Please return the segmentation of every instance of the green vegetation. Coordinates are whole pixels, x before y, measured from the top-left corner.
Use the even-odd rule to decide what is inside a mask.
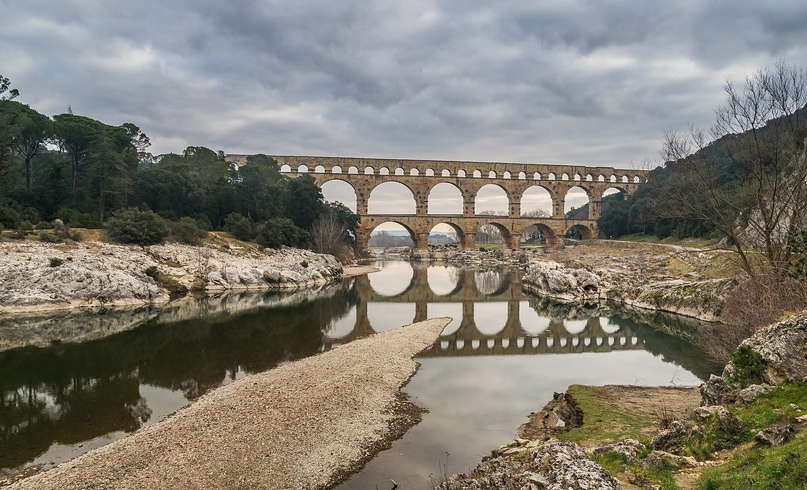
[[[644,442],[648,442],[651,435],[655,433],[659,418],[650,415],[623,410],[615,406],[607,400],[603,399],[597,391],[591,387],[579,385],[572,385],[567,388],[567,393],[573,396],[584,415],[584,423],[581,427],[572,429],[558,436],[559,439],[575,442],[588,441],[615,441],[630,438]]]
[[[751,384],[759,384],[763,382],[762,377],[765,371],[765,363],[761,355],[748,345],[741,345],[732,353],[731,357],[734,368],[734,373],[729,380],[742,386],[747,386]]]
[[[109,222],[108,227],[108,232],[111,239],[123,243],[135,244],[144,246],[162,243],[167,235],[168,231],[163,221],[158,215],[151,211],[145,211],[134,208],[129,208],[118,211]]]

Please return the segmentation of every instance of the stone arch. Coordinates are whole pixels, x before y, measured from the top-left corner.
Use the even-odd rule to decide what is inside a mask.
[[[474,272],[474,282],[478,292],[485,296],[498,296],[505,292],[509,287],[510,283],[508,274],[506,274],[501,270],[481,270]]]
[[[314,170],[314,173],[320,174],[324,174],[325,172],[325,167],[322,165],[317,165]]]
[[[532,185],[523,192],[520,202],[521,216],[544,217],[551,218],[553,209],[554,195],[548,188],[538,185]]]
[[[568,238],[584,240],[588,240],[593,238],[593,234],[590,228],[584,225],[580,224],[575,224],[567,230],[565,237]]]
[[[370,166],[366,166],[368,167],[365,167],[364,172],[365,175],[374,175],[374,168]]]
[[[474,170],[472,175],[474,179],[475,178],[481,178],[482,176],[482,174],[480,170]]]
[[[430,265],[427,269],[427,281],[430,289],[436,296],[449,296],[462,290],[464,283],[464,277],[460,268],[449,265]]]
[[[359,173],[358,168],[355,166],[350,166],[348,169],[348,174],[353,175],[358,175]]]
[[[389,168],[385,166],[382,166],[379,170],[379,175],[384,175],[386,176],[390,174]]]
[[[457,175],[458,177],[465,178],[467,175],[465,170],[463,169],[459,169]]]
[[[623,183],[629,183],[629,179],[627,175],[623,175],[625,176],[622,176],[621,181]]]
[[[641,180],[639,176],[634,176],[633,180],[633,184],[634,183],[638,184],[641,183]]]
[[[505,171],[503,175],[503,179],[507,179],[508,180],[512,178],[512,176],[511,172],[507,171]]]
[[[463,197],[461,189],[456,184],[443,182],[435,185],[431,188],[428,195],[427,214],[463,214]]]
[[[403,168],[399,167],[395,169],[394,174],[394,175],[399,176],[404,176],[405,174],[405,172]]]
[[[549,172],[547,176],[547,180],[551,180],[552,181],[556,180],[556,176],[554,172]]]
[[[550,227],[542,223],[536,222],[528,225],[523,229],[521,239],[522,245],[546,246],[549,247],[553,246],[556,242],[556,236],[554,231]]]
[[[341,174],[342,172],[342,168],[339,166],[334,166],[333,168],[332,166],[331,173],[334,174]]]
[[[449,177],[451,176],[451,172],[447,169],[443,169],[441,172],[441,176],[444,177]]]
[[[590,191],[584,187],[574,186],[568,189],[564,197],[564,213],[565,215],[574,210],[581,210],[586,204],[590,204],[591,200]],[[590,216],[590,209],[585,214],[585,216],[573,216],[572,219],[588,219]]]
[[[542,177],[540,172],[534,172],[533,176],[533,180],[541,180]]]
[[[284,172],[288,173],[292,171],[290,165],[286,164],[282,164],[280,168],[280,172]]]
[[[497,177],[497,173],[494,171],[492,170],[488,172],[488,178],[491,179],[496,179]]]
[[[409,175],[412,176],[419,176],[420,173],[418,169],[416,168],[412,168],[410,171]]]
[[[512,248],[512,235],[506,226],[494,220],[481,224],[477,230],[475,236],[475,244],[478,246],[482,245],[502,243],[507,248]]]
[[[322,192],[324,199],[329,202],[341,202],[355,213],[357,210],[357,193],[355,187],[345,179],[339,178],[332,178],[320,184],[320,188]]]
[[[477,190],[474,200],[474,213],[478,215],[487,211],[491,211],[495,214],[508,216],[509,212],[510,196],[507,190],[503,186],[496,184],[486,184]]]
[[[425,173],[426,176],[433,177],[435,174],[434,170],[430,168],[428,168]]]
[[[597,179],[598,182],[605,182],[606,179],[604,175],[600,174]]]
[[[369,237],[367,246],[373,248],[382,248],[402,246],[407,246],[414,247],[417,242],[417,234],[409,227],[404,223],[394,220],[390,220],[379,224],[369,231],[368,236]],[[402,231],[408,233],[408,237],[400,232]]]
[[[297,172],[300,173],[308,173],[309,171],[308,166],[304,164],[302,164],[297,167]]]
[[[525,172],[521,171],[523,172],[519,172],[518,177],[519,180],[526,180],[527,176]]]
[[[569,180],[569,176],[568,174],[564,172],[561,176],[561,180],[563,181],[567,181]]]
[[[403,183],[399,182],[384,182],[374,187],[370,193],[368,200],[368,214],[410,214],[414,215],[416,211],[416,206],[415,193],[410,187]]]
[[[576,181],[581,181],[582,179],[579,173],[575,173],[573,177],[573,180]]]
[[[465,248],[465,235],[463,230],[458,224],[446,221],[435,224],[429,231],[428,245],[451,245],[458,246],[461,248]],[[440,240],[436,239],[440,236]]]
[[[611,175],[608,181],[612,183],[616,183],[617,182],[617,178],[616,175]]]
[[[585,180],[588,182],[592,182],[594,180],[592,174],[588,174],[585,176]]]

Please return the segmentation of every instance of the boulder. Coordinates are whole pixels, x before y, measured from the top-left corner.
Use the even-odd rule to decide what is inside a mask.
[[[739,391],[739,400],[744,404],[748,404],[752,402],[761,395],[769,393],[773,391],[776,388],[767,384],[757,385],[759,384],[753,384]]]
[[[518,432],[519,437],[530,439],[541,439],[564,432],[570,429],[582,426],[583,422],[583,413],[576,401],[572,396],[565,393],[554,393],[553,399],[539,412],[531,414],[527,423],[519,427]]]
[[[781,427],[772,427],[764,429],[755,435],[755,441],[761,444],[771,446],[780,446],[794,439],[796,434],[796,433],[792,425],[789,424]]]
[[[702,398],[702,406],[718,405],[730,405],[735,403],[739,395],[739,388],[728,382],[725,378],[712,374],[707,382],[700,386],[700,390]]]
[[[669,452],[677,452],[689,438],[693,431],[693,427],[691,423],[687,421],[682,421],[674,420],[671,424],[669,429],[662,431],[653,438],[649,446],[651,449]]]
[[[777,385],[786,382],[799,382],[807,378],[807,312],[803,312],[791,318],[762,328],[749,338],[743,341],[742,345],[747,345],[760,355],[765,365],[765,370],[762,377],[766,384]],[[735,368],[731,362],[726,367],[724,374],[734,372]]]

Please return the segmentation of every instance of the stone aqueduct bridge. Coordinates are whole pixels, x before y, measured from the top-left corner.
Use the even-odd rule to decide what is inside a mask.
[[[522,235],[529,226],[534,225],[545,235],[548,246],[556,245],[558,239],[572,230],[578,231],[584,239],[598,236],[596,220],[600,215],[600,205],[604,191],[615,188],[630,196],[646,181],[647,171],[584,166],[454,161],[295,156],[272,156],[279,163],[284,174],[294,176],[309,173],[320,186],[332,180],[341,180],[350,184],[356,193],[357,213],[362,218],[357,238],[359,244],[367,244],[372,230],[382,223],[395,222],[405,227],[411,235],[417,249],[426,251],[429,232],[437,225],[443,223],[450,225],[456,233],[462,249],[474,248],[475,236],[482,226],[490,224],[496,227],[502,235],[506,248],[519,249]],[[369,214],[368,207],[369,196],[377,186],[386,182],[397,182],[404,185],[412,192],[416,205],[415,215]],[[457,187],[463,199],[463,214],[440,215],[428,214],[428,201],[431,190],[440,183],[447,183]],[[487,184],[494,184],[505,191],[509,204],[508,216],[492,216],[476,215],[474,207],[478,191]],[[521,200],[526,190],[536,185],[548,191],[552,201],[552,216],[547,219],[521,216]],[[589,197],[589,219],[567,220],[564,213],[565,197],[572,187],[580,187]],[[246,159],[244,155],[232,155],[227,159],[237,163]]]

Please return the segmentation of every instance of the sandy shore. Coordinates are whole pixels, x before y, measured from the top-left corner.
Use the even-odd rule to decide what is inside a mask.
[[[368,265],[355,265],[351,266],[345,266],[343,269],[343,277],[352,277],[371,273],[380,271],[380,269],[376,267]]]
[[[451,319],[437,318],[382,333],[344,345],[334,350],[243,379],[213,391],[158,424],[60,465],[50,471],[27,478],[9,487],[15,489],[154,489],[323,488],[347,475],[401,429],[402,407],[399,390],[417,370],[417,363],[411,358],[434,341]]]

